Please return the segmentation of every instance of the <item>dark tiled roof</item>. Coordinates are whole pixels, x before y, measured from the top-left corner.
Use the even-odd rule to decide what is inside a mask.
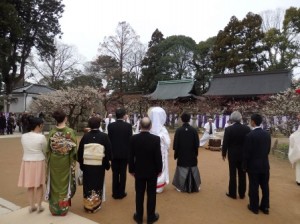
[[[291,87],[291,80],[292,76],[289,70],[278,70],[276,71],[248,73],[233,74],[217,75],[214,76],[209,89],[203,96],[250,96],[263,95],[274,94],[285,91],[287,88]]]
[[[24,93],[24,92],[32,94],[40,94],[52,92],[57,90],[54,89],[44,85],[34,84],[29,84],[31,85],[22,86],[24,87],[17,88],[13,90],[13,93]]]
[[[155,91],[152,93],[146,96],[147,97],[152,100],[164,100],[175,99],[183,97],[188,97],[193,95],[190,93],[192,89],[194,84],[193,80],[189,79],[185,79],[183,80],[178,80],[162,81],[158,81],[158,83]]]

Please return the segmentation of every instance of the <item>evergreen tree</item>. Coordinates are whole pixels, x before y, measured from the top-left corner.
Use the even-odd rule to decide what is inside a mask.
[[[10,0],[6,0],[0,2],[0,72],[3,78],[5,85],[5,92],[7,96],[11,94],[14,86],[25,77],[25,68],[32,49],[34,47],[39,51],[41,55],[46,55],[55,51],[54,37],[61,34],[59,19],[62,15],[64,6],[61,0],[26,0],[20,1]]]
[[[211,56],[214,44],[216,40],[216,37],[212,37],[210,38],[209,38],[205,41],[201,41],[197,46],[193,61],[193,62],[195,69],[195,77],[194,75],[195,83],[195,90],[196,94],[202,94],[206,92],[208,90],[211,78],[212,78],[212,74],[213,62],[211,58]]]
[[[151,39],[148,44],[148,49],[144,58],[142,61],[142,75],[139,84],[141,90],[146,93],[149,93],[154,91],[156,87],[160,72],[159,63],[161,57],[161,53],[158,47],[158,44],[164,40],[163,34],[157,29],[152,33]]]
[[[213,72],[217,74],[232,73],[239,73],[249,71],[258,71],[263,69],[265,59],[264,58],[263,52],[265,48],[263,47],[262,40],[264,36],[261,30],[262,19],[259,15],[249,12],[245,18],[240,22],[235,16],[231,17],[230,21],[226,27],[218,33],[215,44],[213,49],[212,58],[214,62]]]

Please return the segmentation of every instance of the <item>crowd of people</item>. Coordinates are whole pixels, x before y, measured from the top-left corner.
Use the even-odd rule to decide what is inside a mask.
[[[11,113],[6,113],[0,112],[0,135],[3,135],[8,134],[6,135],[11,135],[16,131],[18,131],[20,133],[26,133],[30,131],[29,128],[28,117],[33,116],[26,111],[23,112],[18,114],[10,112]],[[43,119],[42,113],[40,113],[38,117],[42,118]]]
[[[45,211],[41,204],[44,186],[46,184],[46,198],[49,202],[49,208],[52,214],[60,216],[66,215],[71,205],[71,199],[76,191],[76,166],[83,172],[83,207],[88,212],[95,212],[100,209],[105,199],[105,172],[112,169],[112,199],[121,200],[127,196],[126,188],[127,170],[135,178],[136,204],[136,210],[133,215],[133,219],[138,223],[142,223],[144,215],[144,196],[147,191],[147,223],[154,223],[159,219],[159,215],[156,211],[156,193],[162,193],[170,181],[168,160],[171,143],[171,138],[165,126],[167,118],[165,110],[160,107],[154,107],[149,109],[147,116],[139,119],[139,130],[134,130],[128,119],[125,109],[120,108],[115,111],[115,120],[110,113],[105,120],[104,132],[101,127],[101,118],[95,114],[90,117],[86,131],[78,144],[74,130],[67,126],[67,114],[61,110],[55,111],[52,116],[56,121],[56,125],[49,133],[48,140],[42,133],[44,119],[32,117],[27,119],[29,132],[22,135],[23,156],[18,185],[28,189],[29,212],[40,211]],[[222,147],[222,157],[224,161],[228,158],[229,170],[229,182],[228,191],[225,195],[232,199],[244,199],[246,194],[246,174],[248,174],[249,187],[248,191],[249,199],[248,209],[256,215],[261,211],[265,214],[269,214],[269,179],[270,175],[268,155],[270,151],[271,141],[270,134],[261,128],[262,116],[258,114],[252,114],[250,122],[250,127],[242,123],[242,116],[237,110],[230,115],[230,122],[225,129]],[[184,112],[180,117],[183,125],[176,129],[173,141],[174,158],[177,162],[172,184],[177,191],[190,193],[199,192],[201,183],[200,173],[198,167],[198,149],[206,144],[208,139],[212,137],[216,129],[212,119],[208,119],[203,136],[199,139],[198,131],[190,124],[191,114]],[[259,186],[262,190],[262,198],[259,202]],[[298,155],[300,150],[296,149]],[[295,147],[293,143],[290,147]]]
[[[15,130],[17,124],[16,123],[16,117],[14,113],[9,113],[6,117],[4,113],[0,113],[0,135],[4,135],[6,133],[8,135],[13,134],[13,133]]]

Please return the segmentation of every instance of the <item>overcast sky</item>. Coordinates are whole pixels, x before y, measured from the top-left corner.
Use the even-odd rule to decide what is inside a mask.
[[[197,43],[215,35],[227,25],[231,16],[235,16],[240,20],[244,18],[248,12],[259,13],[268,10],[275,10],[278,8],[286,9],[292,6],[296,7],[300,7],[300,0],[83,0],[63,0],[65,7],[65,11],[63,17],[60,21],[63,34],[62,40],[64,43],[76,46],[78,51],[87,61],[92,60],[97,56],[99,44],[105,36],[115,35],[115,30],[119,22],[124,21],[128,22],[135,31],[140,37],[141,42],[147,45],[153,32],[157,28],[163,33],[164,37],[175,35],[184,35],[193,38]]]

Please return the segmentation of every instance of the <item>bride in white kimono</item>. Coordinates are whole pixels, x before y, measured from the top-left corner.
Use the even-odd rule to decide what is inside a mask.
[[[289,151],[288,156],[290,161],[295,169],[296,177],[296,182],[299,186],[300,184],[300,125],[298,129],[298,130],[291,134],[289,138]]]
[[[154,134],[160,137],[161,143],[161,148],[163,167],[162,174],[158,177],[157,184],[157,190],[156,188],[157,193],[159,193],[163,192],[164,188],[168,183],[169,185],[169,178],[168,157],[171,140],[169,134],[165,126],[164,125],[166,121],[167,116],[165,110],[160,107],[151,107],[148,112],[148,115],[151,120],[152,124],[152,129],[151,127],[150,133]]]

